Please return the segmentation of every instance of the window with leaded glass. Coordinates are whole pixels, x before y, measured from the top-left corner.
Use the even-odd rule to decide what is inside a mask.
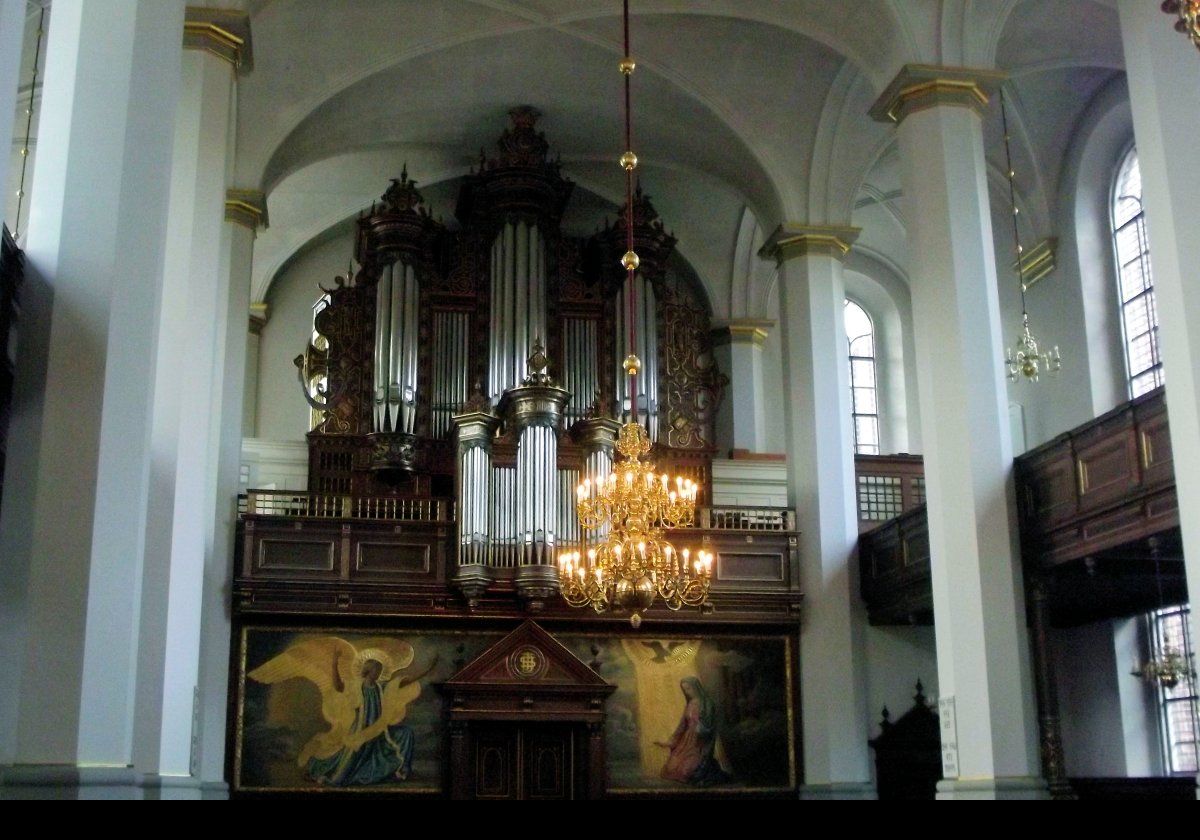
[[[880,454],[880,430],[873,322],[866,311],[853,300],[846,299],[844,305],[844,319],[848,345],[854,434],[856,454]]]
[[[1112,227],[1116,259],[1129,392],[1131,397],[1137,397],[1163,384],[1163,373],[1158,338],[1158,320],[1144,210],[1142,200],[1142,182],[1136,149],[1130,149],[1117,170],[1112,199]]]
[[[1191,672],[1186,674],[1173,686],[1159,686],[1157,691],[1161,717],[1161,729],[1166,769],[1170,774],[1194,774],[1198,772],[1197,732],[1198,722],[1197,679],[1194,670],[1193,650],[1188,630],[1189,607],[1184,605],[1155,611],[1150,617],[1150,630],[1152,653],[1155,659],[1161,660],[1168,652],[1180,655],[1193,666]]]

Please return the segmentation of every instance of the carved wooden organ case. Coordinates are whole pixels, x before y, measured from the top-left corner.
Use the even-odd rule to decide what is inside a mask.
[[[628,288],[620,261],[625,241],[624,217],[586,239],[563,235],[560,222],[573,188],[549,154],[533,108],[516,108],[492,158],[484,157],[462,184],[456,205],[457,230],[434,219],[406,171],[358,221],[354,256],[359,268],[337,279],[314,323],[318,337],[297,360],[310,400],[323,418],[309,436],[309,492],[358,498],[455,499],[458,587],[472,600],[499,578],[512,578],[521,599],[538,603],[557,590],[556,549],[581,540],[572,491],[583,475],[608,471],[619,415],[629,410],[628,381],[619,369],[627,348],[629,296],[633,295],[644,374],[638,378],[640,419],[651,432],[658,464],[701,484],[701,505],[710,497],[714,418],[726,380],[714,364],[707,308],[701,295],[673,259],[675,241],[640,188],[633,201],[634,237],[641,262],[634,288]]]

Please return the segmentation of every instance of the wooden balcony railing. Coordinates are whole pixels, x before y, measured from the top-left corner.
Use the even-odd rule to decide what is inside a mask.
[[[881,456],[859,455],[855,457],[859,529],[862,533],[917,507],[925,502],[925,486],[923,460],[919,455],[898,454]]]
[[[265,490],[251,490],[237,499],[239,515],[300,517],[304,518],[382,521],[437,522],[453,522],[454,502],[450,499],[414,499],[394,497],[360,497],[344,495]]]

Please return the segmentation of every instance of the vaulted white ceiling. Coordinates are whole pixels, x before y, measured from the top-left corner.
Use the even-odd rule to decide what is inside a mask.
[[[892,131],[869,120],[865,110],[904,63],[918,61],[1005,69],[1023,204],[1040,236],[1050,232],[1064,150],[1086,101],[1120,71],[1122,60],[1116,12],[1111,0],[665,0],[633,0],[634,122],[642,179],[705,285],[718,315],[754,314],[768,284],[747,258],[748,243],[782,220],[862,224],[864,249],[902,274],[906,263],[903,208]],[[511,106],[530,103],[541,110],[546,137],[597,212],[620,195],[619,74],[620,3],[589,0],[440,0],[436,3],[407,0],[251,0],[255,68],[239,82],[238,185],[266,190],[273,225],[257,243],[253,297],[261,300],[275,274],[297,251],[371,202],[404,163],[423,185],[451,184],[477,161],[481,146],[491,151]],[[997,172],[1002,165],[998,130],[988,126],[989,158]],[[449,216],[453,204],[447,197],[436,210]]]

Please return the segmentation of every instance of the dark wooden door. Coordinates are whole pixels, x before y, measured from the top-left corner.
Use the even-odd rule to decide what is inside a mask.
[[[583,735],[580,727],[546,724],[498,724],[472,723],[470,729],[473,782],[469,788],[477,799],[557,800],[580,798],[587,791],[580,754]]]

